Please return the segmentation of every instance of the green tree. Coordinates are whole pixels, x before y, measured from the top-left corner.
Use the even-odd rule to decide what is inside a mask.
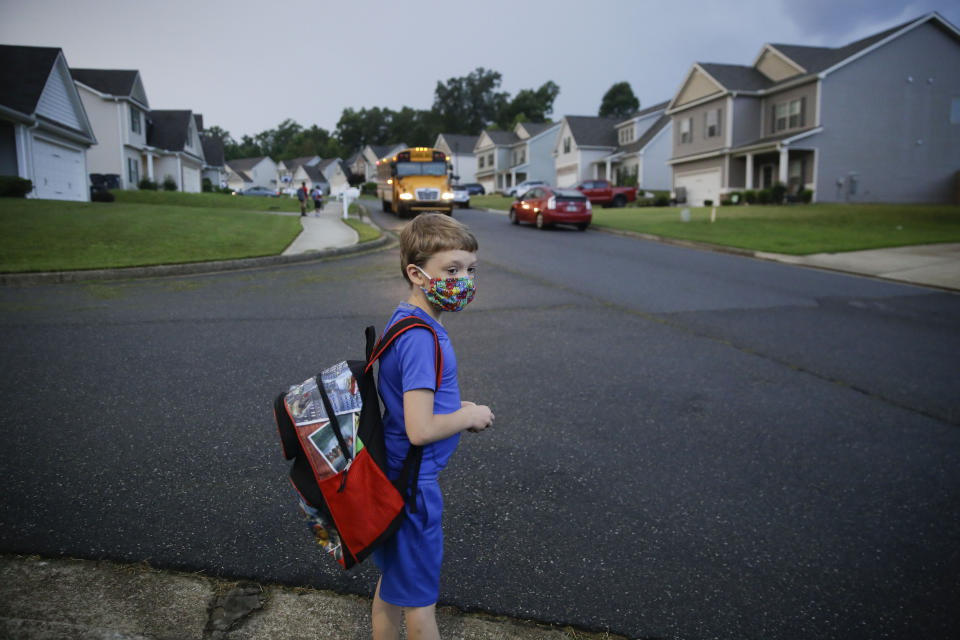
[[[553,110],[553,104],[560,91],[559,86],[552,81],[548,81],[536,90],[530,89],[525,89],[518,92],[513,99],[506,103],[500,111],[497,118],[497,124],[504,130],[512,129],[518,122],[545,122]]]
[[[509,93],[497,91],[501,82],[501,73],[479,67],[466,76],[448,79],[446,83],[437,82],[433,108],[443,132],[451,133],[476,134],[495,121],[508,100]]]
[[[640,103],[634,94],[630,85],[628,82],[620,82],[614,84],[603,96],[598,115],[602,117],[627,118],[639,109]]]

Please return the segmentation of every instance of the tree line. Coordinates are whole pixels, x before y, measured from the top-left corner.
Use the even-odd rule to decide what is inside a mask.
[[[366,145],[384,145],[401,141],[413,146],[432,146],[440,133],[476,135],[487,127],[510,130],[519,122],[546,122],[552,113],[554,102],[561,89],[555,82],[547,81],[537,89],[523,89],[511,97],[508,92],[499,91],[502,77],[499,72],[479,67],[467,75],[437,82],[432,107],[424,111],[405,106],[398,110],[382,107],[344,109],[333,132],[316,125],[307,128],[288,118],[276,127],[251,136],[244,134],[238,142],[227,131],[215,125],[205,129],[204,134],[222,140],[226,161],[238,158],[268,156],[276,160],[315,155],[326,158],[335,157],[345,158]],[[602,99],[599,115],[610,117],[626,117],[640,106],[627,81],[612,86]]]

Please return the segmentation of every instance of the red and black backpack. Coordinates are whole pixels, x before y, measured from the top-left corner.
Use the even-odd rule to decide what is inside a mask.
[[[441,385],[442,355],[436,333],[427,322],[415,316],[406,316],[390,326],[378,340],[373,326],[366,328],[366,360],[340,362],[278,395],[274,402],[274,414],[285,458],[294,461],[289,473],[291,482],[298,495],[301,509],[320,546],[347,569],[361,562],[394,533],[402,523],[404,504],[416,513],[417,482],[423,447],[411,445],[397,481],[388,480],[383,425],[373,365],[398,336],[409,330],[420,328],[428,330],[434,335],[437,388]]]

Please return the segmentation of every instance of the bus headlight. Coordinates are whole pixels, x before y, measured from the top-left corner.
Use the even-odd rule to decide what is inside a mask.
[[[414,197],[414,195],[410,193],[404,192],[399,195],[400,200],[412,200]]]
[[[444,200],[451,200],[454,198],[454,194],[451,192],[443,192],[442,196],[440,197]]]

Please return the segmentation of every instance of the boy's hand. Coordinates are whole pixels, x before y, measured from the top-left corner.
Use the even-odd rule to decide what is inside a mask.
[[[470,425],[466,430],[472,433],[477,433],[486,429],[493,424],[494,416],[488,406],[484,405],[478,405],[475,403],[467,401],[461,401],[461,411],[465,412]]]

